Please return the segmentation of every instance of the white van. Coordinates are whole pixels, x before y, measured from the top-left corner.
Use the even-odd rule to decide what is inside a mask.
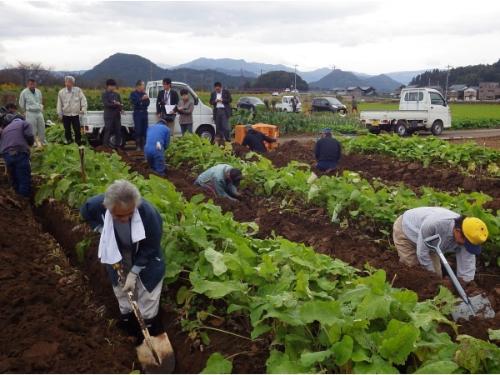
[[[187,89],[191,100],[194,104],[193,119],[193,132],[201,136],[209,139],[213,142],[215,135],[215,127],[212,108],[204,104],[191,87],[185,83],[179,82],[172,82],[172,89],[178,93],[180,99],[180,90],[184,88]],[[91,141],[98,142],[102,141],[104,126],[103,111],[88,111],[83,120],[83,125],[84,131]],[[155,124],[158,120],[156,113],[156,102],[159,91],[163,89],[162,80],[148,82],[146,86],[146,92],[150,98],[150,104],[148,108],[148,121],[150,125]],[[122,140],[123,144],[129,140],[134,139],[134,127],[132,111],[127,111],[121,116],[122,132]],[[174,135],[181,135],[181,130],[178,118],[176,115]],[[122,102],[130,99],[128,98],[122,98]]]

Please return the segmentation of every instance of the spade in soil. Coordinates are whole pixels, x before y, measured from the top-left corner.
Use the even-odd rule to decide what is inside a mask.
[[[485,319],[490,319],[495,317],[495,313],[488,298],[478,295],[471,297],[468,296],[463,288],[457,278],[445,257],[440,247],[441,243],[441,238],[439,234],[437,234],[425,239],[426,245],[436,251],[452,282],[460,297],[464,301],[457,305],[452,313],[452,316],[455,321],[462,319],[469,320],[470,317],[476,316]]]
[[[139,324],[142,333],[144,338],[143,343],[136,348],[139,361],[143,369],[147,373],[165,373],[163,374],[173,373],[175,366],[175,358],[172,346],[167,334],[165,332],[157,336],[151,336],[143,318],[137,303],[135,300],[132,292],[127,293],[128,300]],[[112,265],[117,272],[119,277],[120,283],[123,284],[125,279],[123,270],[119,264]]]

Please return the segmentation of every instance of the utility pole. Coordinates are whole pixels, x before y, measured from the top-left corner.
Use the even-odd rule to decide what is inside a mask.
[[[297,88],[297,67],[298,65],[296,64],[294,65],[295,69],[294,84],[294,89],[296,92]]]
[[[447,65],[446,83],[445,90],[445,100],[449,100],[447,98],[448,87],[449,77],[450,68],[453,68],[449,65]]]

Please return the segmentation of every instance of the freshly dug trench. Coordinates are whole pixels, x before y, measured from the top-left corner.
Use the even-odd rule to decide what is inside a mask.
[[[60,246],[36,221],[29,204],[14,194],[6,185],[3,178],[0,182],[0,252],[0,372],[17,373],[128,373],[134,369],[135,353],[134,347],[127,337],[123,336],[105,314],[105,310],[93,293],[84,274],[72,267]]]
[[[176,364],[175,373],[199,373],[204,369],[208,357],[214,352],[219,352],[226,356],[233,356],[233,373],[265,373],[265,362],[268,356],[268,342],[264,340],[253,342],[223,332],[211,330],[206,331],[210,339],[210,344],[206,346],[200,345],[199,339],[190,337],[189,332],[184,332],[181,325],[181,318],[176,310],[175,300],[178,289],[181,285],[175,284],[164,288],[161,306],[162,321],[166,329],[174,350],[176,358]],[[117,304],[104,268],[97,258],[97,250],[98,238],[95,233],[90,233],[86,225],[80,226],[81,223],[77,213],[60,202],[54,201],[46,201],[37,211],[44,228],[53,234],[64,247],[73,261],[77,263],[89,278],[94,289],[106,306],[118,317]],[[250,337],[250,326],[246,322],[242,322],[234,317],[223,322],[213,322],[213,328],[233,332],[246,337]],[[78,263],[75,247],[82,238],[88,238],[89,235],[93,237],[93,241],[85,255],[83,263]],[[212,322],[206,322],[205,325],[212,326]],[[57,216],[57,221],[53,220]]]

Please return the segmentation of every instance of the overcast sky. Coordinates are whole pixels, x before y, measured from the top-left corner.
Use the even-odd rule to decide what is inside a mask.
[[[113,53],[120,52],[139,54],[157,63],[175,65],[200,57],[220,58],[225,57],[268,63],[298,64],[298,70],[310,70],[326,66],[366,73],[377,73],[437,67],[444,68],[448,63],[455,66],[494,62],[500,58],[500,1],[416,0],[352,0],[321,2],[308,1],[292,2],[144,2],[48,2],[26,3],[18,1],[0,2],[0,66],[21,61],[39,62],[58,70],[89,69]]]

